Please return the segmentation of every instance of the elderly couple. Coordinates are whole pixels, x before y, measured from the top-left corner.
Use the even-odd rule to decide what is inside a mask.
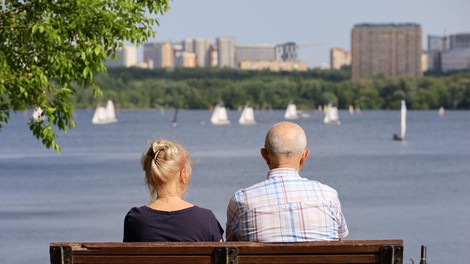
[[[337,192],[332,188],[319,182],[300,177],[299,172],[309,154],[306,135],[301,127],[291,122],[280,122],[271,127],[266,136],[264,148],[261,149],[261,155],[270,169],[266,180],[236,192],[229,201],[227,210],[226,241],[287,242],[299,242],[321,240],[338,240],[348,236],[348,229],[341,208]],[[191,242],[200,241],[222,241],[224,231],[212,211],[196,206],[182,199],[191,177],[191,168],[189,154],[182,146],[167,140],[159,140],[152,143],[147,152],[143,154],[141,160],[145,175],[146,183],[150,191],[152,201],[146,206],[132,208],[125,217],[124,226],[124,242],[179,241]]]

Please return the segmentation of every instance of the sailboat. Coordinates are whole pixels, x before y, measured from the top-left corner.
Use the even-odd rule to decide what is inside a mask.
[[[336,106],[333,106],[331,103],[326,107],[324,120],[323,120],[325,124],[341,124],[338,114],[338,110]]]
[[[36,121],[40,121],[44,120],[44,116],[42,115],[43,111],[40,107],[35,107],[34,112],[33,110],[32,118]]]
[[[213,111],[212,115],[210,120],[213,125],[225,125],[230,124],[230,119],[229,121],[227,112],[226,108],[222,105],[224,104],[217,104]]]
[[[242,125],[252,125],[256,124],[256,122],[254,116],[254,112],[253,108],[246,104],[243,109],[241,115],[239,119],[239,124]]]
[[[401,111],[400,115],[401,123],[401,131],[400,135],[394,134],[393,136],[393,140],[397,140],[400,141],[405,139],[406,129],[406,121],[407,109],[406,105],[405,100],[401,100]]]
[[[176,127],[177,125],[177,120],[178,110],[180,109],[176,108],[175,109],[173,119],[171,125],[173,126],[171,127]]]
[[[444,117],[445,116],[445,112],[444,107],[441,106],[438,111],[438,114],[440,117]]]
[[[349,105],[349,112],[350,114],[354,114],[354,109],[353,105]]]
[[[289,103],[286,109],[284,116],[285,119],[299,119],[299,116],[297,112],[297,108],[295,104],[293,103]]]
[[[108,124],[112,123],[117,122],[117,119],[115,114],[114,105],[112,101],[108,99],[106,106],[106,107],[99,105],[98,106],[95,111],[94,115],[92,119],[92,123],[101,125],[102,124]]]

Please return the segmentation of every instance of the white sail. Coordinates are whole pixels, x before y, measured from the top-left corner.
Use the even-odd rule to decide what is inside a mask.
[[[401,138],[404,139],[405,139],[406,129],[406,121],[407,109],[406,104],[404,100],[402,100],[401,103]]]
[[[444,107],[441,106],[438,111],[438,115],[441,117],[444,117],[445,115],[445,111]]]
[[[297,112],[297,108],[295,104],[291,103],[289,103],[287,108],[285,112],[284,118],[287,119],[298,119],[299,117]]]
[[[96,108],[92,121],[93,124],[107,124],[117,122],[117,119],[115,113],[113,102],[110,100],[108,100],[106,107],[100,105]]]
[[[230,120],[229,122],[227,111],[225,107],[220,104],[218,104],[214,109],[210,120],[212,124],[217,125],[223,125],[230,124]]]
[[[338,109],[330,103],[326,108],[325,112],[324,123],[329,124],[338,124],[342,123],[339,120]]]
[[[244,125],[251,125],[256,124],[255,118],[254,116],[254,112],[253,108],[247,105],[243,108],[241,115],[239,119],[239,124]]]
[[[35,107],[34,112],[33,110],[32,118],[37,121],[41,121],[44,120],[44,116],[42,115],[43,111],[40,107]]]

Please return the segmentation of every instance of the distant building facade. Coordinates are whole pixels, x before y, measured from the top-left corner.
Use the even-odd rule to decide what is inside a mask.
[[[457,48],[455,49],[450,49],[442,53],[441,58],[441,68],[443,72],[455,71],[470,70],[470,48]]]
[[[421,66],[422,48],[422,32],[419,24],[358,24],[353,27],[351,36],[352,56],[352,79],[359,79],[364,77],[382,74],[387,77],[402,76],[411,76],[415,77],[422,76]]]
[[[211,40],[198,38],[199,39],[194,39],[193,46],[193,50],[196,56],[196,63],[198,67],[209,67],[210,65],[210,48],[212,44]]]
[[[235,55],[236,51],[236,41],[234,37],[222,37],[217,39],[217,51],[218,67],[222,67],[236,68],[236,59]]]
[[[345,50],[341,48],[332,48],[330,51],[330,68],[333,69],[340,69],[342,66],[351,64],[351,52]]]
[[[298,61],[298,46],[296,43],[292,42],[288,42],[286,43],[277,45],[276,48],[276,53],[277,55],[276,60],[281,61]]]
[[[144,44],[144,62],[149,65],[153,65],[148,68],[174,68],[174,52],[172,44],[168,42],[160,43],[157,42],[153,43],[148,43]]]
[[[306,63],[302,61],[279,61],[275,60],[267,61],[257,60],[255,61],[245,60],[240,62],[239,68],[242,70],[267,70],[276,72],[283,71],[307,71],[308,67]]]
[[[428,52],[429,60],[428,64],[430,70],[447,72],[451,71],[470,70],[470,33],[463,33],[459,34],[455,34],[447,36],[428,36]]]
[[[117,58],[113,59],[111,55],[105,63],[106,68],[107,67],[124,67],[128,68],[129,67],[136,66],[137,64],[137,50],[135,46],[125,45],[121,48],[117,49],[116,54],[117,52]]]
[[[166,68],[181,67],[185,68],[202,67],[219,67],[261,69],[272,69],[273,71],[296,70],[303,70],[305,63],[298,59],[298,45],[293,42],[289,42],[282,44],[241,44],[237,45],[234,37],[221,37],[216,39],[215,45],[208,39],[201,38],[191,39],[185,39],[180,42],[173,43],[163,42],[148,43],[144,44],[144,60],[141,67],[154,68]],[[242,62],[246,63],[241,66]]]
[[[429,61],[429,57],[427,53],[423,51],[421,58],[421,70],[422,72],[426,72],[428,69]]]
[[[448,49],[448,44],[447,37],[428,35],[428,43],[427,47],[428,61],[428,69],[431,70],[435,70],[439,71],[442,70],[441,67],[441,53],[446,50]]]
[[[276,45],[272,44],[246,44],[242,45],[236,45],[236,64],[238,68],[241,61],[269,61],[276,60]]]

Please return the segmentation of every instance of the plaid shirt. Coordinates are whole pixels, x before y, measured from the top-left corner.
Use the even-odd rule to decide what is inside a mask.
[[[295,169],[285,168],[278,168],[270,171],[267,176],[267,180],[236,192],[228,204],[227,213],[226,240],[231,241],[283,242],[299,242],[317,240],[337,240],[348,236],[348,230],[345,219],[342,213],[339,199],[336,190],[319,182],[301,178]]]

